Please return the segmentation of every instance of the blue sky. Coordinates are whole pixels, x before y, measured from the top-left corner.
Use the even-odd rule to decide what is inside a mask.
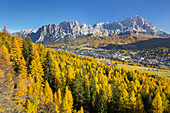
[[[138,15],[149,20],[159,29],[164,29],[162,30],[170,34],[170,0],[0,0],[0,28],[1,28],[5,25],[10,32],[16,31],[24,29],[37,29],[43,25],[52,24],[58,24],[63,21],[77,21],[81,24],[84,23],[92,25],[99,22],[110,22],[118,20],[123,20],[128,17],[132,17],[133,16]]]

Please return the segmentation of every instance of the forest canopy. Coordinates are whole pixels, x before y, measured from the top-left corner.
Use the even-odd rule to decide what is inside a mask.
[[[0,112],[7,112],[48,113],[46,112],[58,113],[62,112],[69,113],[82,113],[86,112],[97,113],[115,113],[120,112],[127,113],[131,112],[132,113],[168,113],[170,110],[170,80],[166,78],[155,75],[152,75],[135,70],[129,70],[115,66],[110,66],[100,63],[92,58],[86,57],[82,57],[73,53],[59,50],[55,50],[50,48],[46,48],[41,44],[32,43],[30,36],[25,40],[17,36],[15,37],[5,33],[0,32]]]

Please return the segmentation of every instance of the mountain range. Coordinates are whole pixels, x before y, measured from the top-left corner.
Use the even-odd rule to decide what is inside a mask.
[[[23,37],[24,39],[28,36],[30,36],[33,42],[40,43],[42,43],[46,41],[47,40],[52,39],[56,42],[66,37],[73,38],[86,35],[91,36],[108,36],[125,34],[132,33],[136,34],[153,35],[162,36],[167,35],[166,33],[161,30],[157,29],[150,21],[139,16],[135,16],[133,17],[129,17],[122,21],[108,22],[105,23],[103,22],[98,23],[93,25],[93,26],[85,24],[79,24],[77,21],[67,22],[66,21],[62,22],[58,25],[54,24],[44,25],[40,28],[38,29],[33,29],[23,30],[20,32],[15,32],[11,34],[14,35],[18,35],[19,37]]]

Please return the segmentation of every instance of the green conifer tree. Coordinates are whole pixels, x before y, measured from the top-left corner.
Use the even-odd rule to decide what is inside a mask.
[[[53,86],[55,79],[55,74],[53,68],[52,59],[51,58],[51,54],[49,50],[46,55],[45,61],[43,66],[44,68],[44,78],[46,82],[47,80],[49,84],[52,89],[53,91],[54,89],[54,84]]]
[[[164,93],[162,93],[162,105],[164,112],[168,112],[168,107],[167,109],[168,103],[169,101]]]
[[[98,93],[96,94],[95,107],[95,112],[98,113],[107,113],[107,102],[105,93],[101,88],[99,91],[99,95]]]
[[[91,112],[95,112],[93,110],[95,109],[93,109],[96,96],[96,90],[97,90],[96,86],[96,82],[94,76],[92,76],[91,84],[90,88],[91,94]]]
[[[83,105],[84,101],[84,89],[83,84],[84,86],[84,81],[82,77],[78,71],[77,70],[75,77],[73,85],[73,90],[72,88],[73,91],[74,105],[77,110],[79,110],[82,105]]]

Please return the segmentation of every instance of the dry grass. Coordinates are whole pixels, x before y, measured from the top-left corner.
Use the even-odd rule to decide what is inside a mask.
[[[170,70],[159,69],[153,68],[143,67],[137,66],[133,66],[125,64],[118,64],[118,67],[130,69],[128,70],[138,70],[144,72],[151,73],[149,74],[153,74],[156,75],[154,74],[165,77],[170,78]]]

